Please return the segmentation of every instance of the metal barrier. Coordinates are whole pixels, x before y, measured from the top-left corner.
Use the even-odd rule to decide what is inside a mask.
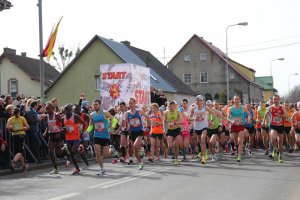
[[[8,144],[8,150],[5,151],[5,153],[1,153],[0,156],[1,156],[0,159],[6,160],[8,164],[13,159],[15,155],[14,151],[14,147],[13,143],[12,136],[6,128],[6,124],[7,122],[5,118],[0,118],[0,135],[4,141],[5,140]],[[24,152],[24,157],[26,161],[30,155],[36,163],[38,161],[38,157],[37,159],[32,152],[29,147],[29,143],[28,138],[27,136],[25,142],[24,147],[25,151]],[[40,146],[39,153],[44,157],[48,156],[48,145],[47,141],[42,137],[42,134],[38,133],[39,139],[40,139],[42,144],[40,145],[47,148],[46,150],[42,151],[41,147]]]

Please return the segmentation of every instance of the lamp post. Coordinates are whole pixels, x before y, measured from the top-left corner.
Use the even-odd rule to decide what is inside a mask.
[[[226,31],[226,83],[227,99],[227,103],[229,100],[229,68],[228,64],[229,66],[228,61],[228,31],[229,27],[236,26],[247,26],[248,24],[248,22],[243,22],[235,24],[234,24],[227,26]]]
[[[12,3],[6,0],[0,0],[0,12],[6,9],[10,9],[10,7],[14,6],[11,4]]]
[[[296,76],[299,74],[297,73],[293,73],[295,74],[290,74],[289,76],[289,80],[288,84],[289,94],[288,92],[289,96],[289,99],[291,99],[290,94],[291,94],[290,87],[290,80],[291,76],[295,75]]]
[[[40,91],[41,95],[40,98],[43,103],[44,95],[44,70],[43,53],[43,34],[42,11],[42,0],[38,0],[38,5],[37,3],[38,8],[39,20],[39,38],[40,54],[39,53],[40,61],[39,63],[40,67]]]
[[[273,92],[274,88],[273,89],[274,82],[273,84],[274,80],[273,82],[272,68],[272,63],[275,61],[282,61],[285,59],[283,58],[280,58],[272,60],[270,62],[270,73],[272,78],[271,91],[271,99],[273,95],[274,90]]]

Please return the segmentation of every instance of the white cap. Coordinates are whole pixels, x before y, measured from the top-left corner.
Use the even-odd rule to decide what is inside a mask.
[[[204,100],[204,97],[201,95],[197,95],[196,98],[196,100]]]
[[[206,105],[212,105],[214,103],[210,100],[207,100],[206,103]]]

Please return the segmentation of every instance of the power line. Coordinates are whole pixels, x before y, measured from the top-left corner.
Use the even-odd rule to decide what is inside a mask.
[[[293,38],[300,36],[300,34],[292,36],[291,36],[280,38],[270,40],[264,41],[253,43],[243,45],[231,47],[230,49],[239,48],[253,46],[261,44],[269,43],[282,40]]]
[[[255,51],[259,51],[264,50],[276,48],[288,46],[300,44],[300,42],[296,42],[292,43],[286,44],[274,46],[261,48],[253,49],[241,51],[229,52],[229,54],[243,53]]]

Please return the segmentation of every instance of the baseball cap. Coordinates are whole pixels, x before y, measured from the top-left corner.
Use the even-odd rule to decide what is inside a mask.
[[[214,103],[210,100],[207,100],[206,103],[206,105],[212,105]]]
[[[196,98],[196,100],[204,100],[204,97],[201,95],[197,95]]]
[[[81,106],[84,107],[89,105],[89,101],[82,101]]]

